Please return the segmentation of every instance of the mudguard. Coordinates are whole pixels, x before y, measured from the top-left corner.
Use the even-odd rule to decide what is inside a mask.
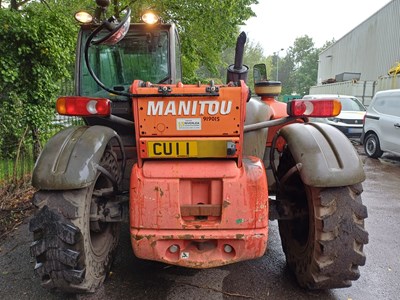
[[[79,127],[70,127],[59,132],[49,140],[36,162],[33,172],[32,179],[32,185],[36,188],[43,190],[62,190],[83,188],[89,186],[95,179],[97,171],[97,166],[101,159],[105,149],[109,141],[114,138],[120,139],[115,131],[107,127],[101,126],[81,126]]]
[[[281,129],[279,134],[285,139],[296,163],[299,164],[299,170],[302,181],[309,186],[320,187],[335,187],[352,185],[364,181],[366,177],[364,172],[362,163],[354,147],[346,136],[337,129],[327,124],[309,122],[311,123],[296,123],[285,126]]]

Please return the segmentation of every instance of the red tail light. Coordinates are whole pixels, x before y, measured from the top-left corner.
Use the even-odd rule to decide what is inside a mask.
[[[312,100],[294,99],[296,100],[289,101],[287,107],[287,112],[289,116],[299,117],[303,116],[310,117],[331,117],[336,116],[340,113],[341,109],[341,102],[337,99],[324,99]]]
[[[56,104],[56,108],[57,112],[61,115],[78,116],[109,116],[111,112],[111,102],[109,99],[101,98],[96,98],[73,96],[69,96],[67,97],[62,97],[58,98]]]

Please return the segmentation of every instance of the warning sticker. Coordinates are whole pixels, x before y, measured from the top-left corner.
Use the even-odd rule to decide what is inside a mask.
[[[181,252],[181,256],[180,254],[181,258],[182,259],[189,259],[189,252]]]
[[[176,119],[176,129],[179,130],[201,130],[201,118],[180,118]]]

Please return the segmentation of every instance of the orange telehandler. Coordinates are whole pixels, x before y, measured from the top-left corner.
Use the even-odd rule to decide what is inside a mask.
[[[246,82],[248,67],[243,64],[243,51],[246,35],[242,32],[237,41],[235,63],[228,67],[227,84],[182,84],[179,39],[174,24],[163,24],[153,17],[154,24],[130,24],[130,9],[120,23],[114,18],[82,24],[78,39],[75,76],[76,96],[59,97],[56,105],[58,114],[83,117],[86,125],[66,128],[50,139],[36,163],[31,182],[37,190],[32,200],[39,210],[29,223],[34,239],[30,249],[36,260],[35,272],[39,276],[43,287],[78,293],[95,291],[103,282],[110,269],[118,242],[121,223],[128,218],[133,251],[137,257],[190,268],[209,268],[261,257],[267,252],[268,220],[278,220],[281,239],[287,262],[302,287],[313,289],[326,289],[350,286],[359,276],[358,266],[366,264],[362,246],[368,242],[368,235],[364,228],[367,211],[361,200],[362,184],[365,178],[361,161],[350,141],[339,131],[329,125],[308,122],[308,117],[326,117],[339,114],[341,108],[339,100],[292,100],[287,105],[274,99],[280,92],[280,82],[267,81],[265,65],[255,65],[254,70],[256,97],[252,97]],[[98,5],[105,5],[106,1],[97,1]]]

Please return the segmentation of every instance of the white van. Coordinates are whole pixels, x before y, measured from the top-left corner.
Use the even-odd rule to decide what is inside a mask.
[[[385,151],[400,155],[400,89],[395,89],[393,90],[389,90],[377,92],[373,98],[368,108],[365,116],[361,141],[364,145],[365,152],[369,157],[376,158],[380,157]]]

